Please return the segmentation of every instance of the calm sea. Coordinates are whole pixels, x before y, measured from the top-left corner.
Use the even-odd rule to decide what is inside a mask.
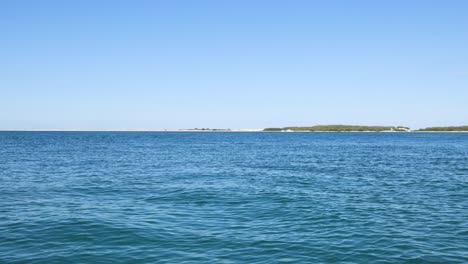
[[[0,132],[0,263],[468,263],[468,133],[235,133],[81,132]]]

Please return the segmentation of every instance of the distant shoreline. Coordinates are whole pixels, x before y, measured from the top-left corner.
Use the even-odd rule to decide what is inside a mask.
[[[26,130],[8,129],[4,130],[0,129],[0,133],[3,132],[133,132],[140,133],[144,132],[157,133],[193,133],[468,133],[468,131],[420,131],[416,130],[412,131],[273,131],[253,130],[247,131],[241,130],[219,131],[213,131],[207,130],[203,131],[199,130],[47,130],[49,129],[41,130]]]
[[[278,127],[265,128],[264,131],[279,132],[406,132],[468,132],[468,126],[458,126],[436,127],[428,127],[415,130],[410,128],[406,126],[376,126],[354,125],[347,125],[336,124],[332,125],[324,125],[304,126],[300,126]]]
[[[0,129],[0,132],[10,131],[11,132],[17,131],[18,132],[24,131],[25,132],[194,132],[198,133],[203,132],[216,132],[227,133],[231,132],[235,133],[256,132],[282,132],[303,132],[340,133],[346,132],[359,133],[357,132],[366,133],[376,132],[383,133],[407,133],[416,132],[420,133],[424,132],[437,133],[447,133],[468,133],[468,126],[427,127],[427,128],[414,129],[404,126],[374,126],[352,125],[316,125],[314,126],[294,126],[284,127],[262,128],[239,128],[235,129],[225,128],[196,128],[174,129],[104,129],[100,130],[72,129]]]

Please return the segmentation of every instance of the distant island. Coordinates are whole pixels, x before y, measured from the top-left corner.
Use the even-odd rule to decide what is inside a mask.
[[[348,125],[316,125],[314,126],[297,126],[274,128],[266,128],[262,130],[265,132],[468,132],[468,126],[458,126],[436,127],[420,128],[422,129],[412,130],[408,127],[404,126],[370,126]]]
[[[188,131],[196,131],[209,132],[207,131],[216,132],[229,132],[232,130],[228,128],[229,129],[219,128],[193,128],[191,129],[185,129]]]
[[[450,126],[448,127],[430,127],[416,130],[416,131],[425,132],[468,132],[468,126]]]
[[[318,125],[314,126],[297,126],[277,128],[266,128],[262,131],[269,132],[281,131],[286,132],[290,131],[293,132],[407,132],[411,131],[409,127],[401,126],[367,126],[345,125]]]
[[[151,132],[468,132],[468,126],[457,126],[435,127],[431,127],[416,129],[412,129],[406,126],[374,126],[352,125],[316,125],[312,126],[294,126],[282,127],[260,128],[209,128],[205,127],[199,128],[171,129],[120,129],[98,130],[81,130],[77,129],[73,130],[59,129],[0,129],[0,132],[7,131],[23,131],[70,132]]]

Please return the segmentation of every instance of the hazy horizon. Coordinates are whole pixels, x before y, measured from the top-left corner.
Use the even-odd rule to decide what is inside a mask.
[[[2,38],[0,53],[0,130],[21,130],[48,129],[73,130],[135,130],[201,128],[257,128],[338,124],[361,125],[401,125],[413,128],[468,125],[468,2],[464,1],[240,1],[96,1],[65,2],[61,1],[20,1],[0,2],[0,31]]]

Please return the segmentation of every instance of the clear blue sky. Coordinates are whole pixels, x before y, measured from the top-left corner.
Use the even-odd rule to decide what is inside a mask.
[[[436,125],[468,125],[468,1],[389,1],[308,1],[241,0],[91,1],[42,1],[2,0],[0,4],[0,129],[139,129],[210,127],[238,128],[325,124],[409,125],[413,128]]]

